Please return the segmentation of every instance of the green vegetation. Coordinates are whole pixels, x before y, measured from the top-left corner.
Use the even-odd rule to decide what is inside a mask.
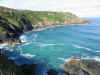
[[[26,18],[30,21],[32,25],[37,25],[42,24],[43,25],[51,23],[49,24],[58,23],[62,24],[60,23],[64,24],[65,22],[68,23],[81,23],[79,22],[84,20],[82,19],[81,19],[73,14],[68,12],[56,12],[42,11],[37,11],[23,10],[18,10],[9,8],[1,7],[0,8],[0,16],[2,16],[8,20],[8,21],[17,26],[19,26],[24,23],[20,22],[20,21],[22,18]]]
[[[11,38],[9,39],[13,38],[14,39],[19,37],[21,33],[25,32],[26,31],[32,30],[33,29],[37,29],[35,28],[36,24],[38,27],[36,28],[41,28],[42,26],[42,28],[53,25],[63,25],[78,24],[82,24],[87,22],[82,19],[71,13],[67,12],[56,12],[42,11],[38,11],[22,10],[18,10],[4,7],[0,6],[0,34],[2,33],[4,37],[0,37],[0,41],[3,40]]]

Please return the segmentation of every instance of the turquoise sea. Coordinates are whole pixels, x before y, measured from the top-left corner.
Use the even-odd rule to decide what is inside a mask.
[[[6,47],[13,53],[8,54],[9,58],[15,61],[19,65],[27,63],[39,63],[37,64],[43,63],[42,67],[42,69],[44,65],[47,70],[49,67],[53,68],[60,69],[61,65],[65,63],[71,56],[78,56],[84,58],[92,58],[98,60],[99,60],[100,56],[100,18],[86,18],[87,20],[91,22],[91,24],[87,25],[73,26],[69,26],[61,27],[51,28],[46,30],[40,31],[35,31],[29,32],[25,34],[23,34],[20,38],[23,43],[22,43],[19,45],[12,47]],[[29,60],[24,60],[23,57],[27,58]],[[41,73],[40,75],[42,75]]]

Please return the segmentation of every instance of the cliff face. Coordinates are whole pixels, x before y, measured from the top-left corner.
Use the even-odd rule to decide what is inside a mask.
[[[52,12],[42,11],[38,11],[22,10],[18,10],[9,8],[1,7],[0,8],[0,41],[1,43],[9,40],[16,41],[20,35],[22,33],[26,31],[29,31],[33,29],[39,28],[43,27],[42,28],[48,27],[47,26],[59,25],[63,25],[78,24],[84,24],[88,22],[86,21],[85,20],[80,18],[73,14],[68,12]]]
[[[15,12],[15,10],[2,7],[0,7],[0,41],[1,43],[7,41],[18,41],[19,37],[23,32],[28,31],[33,29],[32,24],[29,19],[28,19],[26,15],[19,13],[18,14],[16,10]]]

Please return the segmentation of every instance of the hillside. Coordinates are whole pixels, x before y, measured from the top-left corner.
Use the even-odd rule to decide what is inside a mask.
[[[1,43],[7,41],[15,41],[19,39],[19,37],[23,32],[30,31],[33,29],[34,30],[48,27],[52,26],[63,25],[71,25],[75,24],[73,25],[82,24],[87,24],[88,22],[83,19],[82,19],[71,13],[67,12],[56,12],[42,11],[38,11],[22,10],[18,10],[4,7],[0,6],[0,41]]]

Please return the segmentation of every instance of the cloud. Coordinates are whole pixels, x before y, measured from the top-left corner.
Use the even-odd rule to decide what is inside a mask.
[[[91,17],[89,16],[95,17],[99,16],[100,18],[100,1],[98,0],[1,0],[0,3],[0,5],[10,7],[10,8],[23,9],[37,10],[41,10],[54,11],[68,11],[76,14],[77,15],[84,17]]]

